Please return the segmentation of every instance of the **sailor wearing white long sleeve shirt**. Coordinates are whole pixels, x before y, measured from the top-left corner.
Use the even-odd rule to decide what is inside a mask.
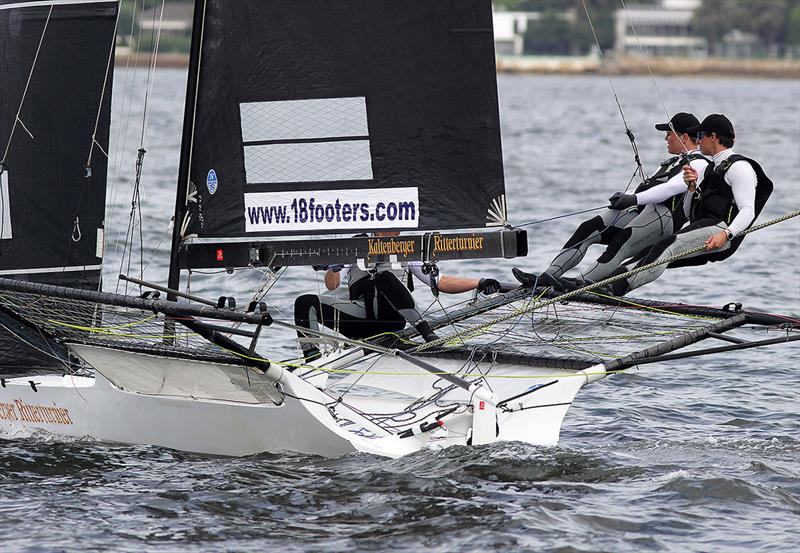
[[[705,251],[691,255],[669,265],[671,267],[703,264],[725,259],[734,253],[743,239],[742,232],[751,226],[772,192],[773,185],[757,161],[735,153],[732,149],[735,138],[733,126],[728,118],[720,114],[713,114],[704,119],[703,123],[690,129],[690,133],[697,134],[701,151],[705,155],[712,156],[712,162],[702,176],[694,167],[684,167],[684,176],[691,198],[690,224],[672,238],[654,246],[640,262],[640,266],[672,257],[676,254],[705,245]],[[663,264],[613,284],[612,291],[618,296],[653,280],[662,274],[668,266]]]
[[[721,247],[751,225],[756,216],[755,207],[758,178],[752,165],[743,159],[731,163],[728,169],[724,173],[723,179],[730,187],[735,205],[738,212],[734,218],[727,223],[727,229],[711,237],[707,243],[707,250],[713,250]],[[685,178],[691,192],[696,194],[698,189],[702,191],[702,185],[696,170],[686,169]],[[714,170],[718,170],[726,160],[730,159],[735,154],[732,148],[727,148],[713,155],[712,160]]]
[[[562,290],[568,290],[607,278],[628,259],[644,252],[655,244],[674,234],[686,222],[688,215],[683,206],[687,188],[682,176],[682,166],[687,162],[699,172],[701,181],[708,161],[699,150],[694,136],[687,133],[687,129],[700,123],[693,114],[681,112],[674,115],[669,122],[655,125],[656,130],[665,131],[665,140],[668,152],[674,156],[664,161],[653,175],[639,185],[634,194],[616,193],[609,200],[609,209],[601,214],[582,223],[551,263],[547,270],[539,276],[514,269],[514,276],[527,286],[550,285]],[[590,245],[599,243],[608,246],[590,267],[577,279],[563,277],[564,272],[574,267],[583,259]]]

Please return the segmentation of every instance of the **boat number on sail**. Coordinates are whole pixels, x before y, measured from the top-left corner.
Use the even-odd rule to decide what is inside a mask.
[[[214,169],[210,169],[208,173],[206,182],[208,190],[211,195],[215,194],[218,187],[218,180],[217,175]]]
[[[73,424],[68,409],[55,406],[50,406],[35,404],[28,404],[18,399],[8,403],[0,402],[0,420],[17,421],[71,425]]]
[[[414,187],[403,188],[301,191],[297,192],[245,193],[245,214],[246,232],[306,230],[385,228],[417,228],[419,224],[418,188]]]

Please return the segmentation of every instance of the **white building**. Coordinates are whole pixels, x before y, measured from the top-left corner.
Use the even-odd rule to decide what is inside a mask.
[[[628,6],[627,11],[620,9],[615,12],[615,51],[622,54],[635,55],[640,53],[640,46],[648,56],[673,56],[706,57],[708,53],[708,45],[705,38],[691,34],[691,23],[694,11],[700,4],[700,0],[662,0],[661,6]]]
[[[540,19],[540,13],[534,12],[493,11],[493,24],[496,55],[500,56],[517,55],[522,55],[524,52],[524,36],[527,30],[529,21],[534,21]]]
[[[162,35],[187,35],[191,33],[194,5],[191,3],[166,3],[163,8],[163,16],[162,16],[160,3],[157,7],[148,9],[143,12],[140,19],[140,28],[148,33],[160,30]]]

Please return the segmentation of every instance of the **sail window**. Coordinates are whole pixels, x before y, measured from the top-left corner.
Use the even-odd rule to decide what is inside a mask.
[[[0,175],[0,239],[12,239],[12,234],[9,191],[8,188],[8,171],[4,171]]]
[[[353,97],[244,103],[240,104],[241,125],[247,183],[310,182],[356,180],[372,180],[373,176],[365,97]]]

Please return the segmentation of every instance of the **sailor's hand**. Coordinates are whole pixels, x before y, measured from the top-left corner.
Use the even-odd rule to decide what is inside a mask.
[[[501,290],[501,286],[500,282],[495,279],[491,278],[481,278],[478,283],[476,290],[480,293],[487,295],[493,294],[498,292]]]
[[[712,236],[705,242],[706,250],[714,250],[723,247],[727,243],[728,239],[726,231],[722,231]]]
[[[687,185],[689,191],[693,193],[695,192],[697,184],[698,175],[697,171],[687,164],[688,165],[683,166],[683,177],[684,181]]]
[[[616,192],[613,196],[609,198],[609,208],[617,210],[623,210],[633,206],[637,205],[637,199],[635,194],[627,194],[623,192]]]

